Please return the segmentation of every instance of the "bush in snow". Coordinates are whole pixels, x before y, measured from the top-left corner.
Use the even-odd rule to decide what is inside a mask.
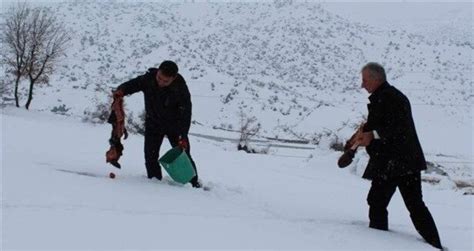
[[[87,109],[84,111],[83,122],[100,123],[105,123],[107,120],[110,114],[110,106],[111,102],[108,102],[104,103],[98,103],[93,110]]]
[[[72,108],[66,108],[66,105],[65,104],[61,104],[63,105],[56,106],[51,109],[51,112],[58,114],[64,115],[68,114],[66,113]]]
[[[253,149],[249,147],[249,143],[250,139],[256,136],[259,132],[261,128],[261,124],[257,123],[257,119],[255,116],[249,117],[242,111],[240,111],[240,130],[239,128],[240,136],[238,146],[237,145],[238,150],[242,150],[248,153],[256,153],[256,150]]]
[[[145,131],[145,120],[146,114],[144,109],[137,117],[134,117],[133,111],[129,113],[130,115],[126,117],[127,121],[126,127],[129,132],[133,133],[137,133],[143,135],[144,135]]]

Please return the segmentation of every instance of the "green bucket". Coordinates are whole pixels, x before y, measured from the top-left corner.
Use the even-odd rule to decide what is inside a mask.
[[[188,183],[196,174],[191,162],[188,156],[185,151],[183,151],[180,147],[176,147],[171,149],[163,156],[158,160],[173,180],[182,184]]]

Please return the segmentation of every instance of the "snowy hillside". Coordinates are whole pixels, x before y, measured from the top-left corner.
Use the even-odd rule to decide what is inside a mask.
[[[45,94],[45,98],[37,97],[35,104],[45,111],[64,104],[70,114],[82,114],[85,109],[93,109],[96,102],[103,103],[112,88],[132,77],[145,72],[148,67],[156,66],[161,60],[169,58],[177,61],[191,88],[196,105],[195,120],[208,127],[222,127],[235,130],[239,121],[235,118],[239,110],[256,115],[262,125],[266,136],[290,137],[294,134],[306,138],[325,127],[341,126],[344,121],[358,122],[364,112],[365,94],[359,90],[359,69],[366,61],[377,61],[386,65],[391,82],[407,92],[417,105],[431,105],[450,114],[466,113],[472,101],[472,80],[469,74],[472,70],[472,41],[456,42],[431,41],[421,36],[401,30],[384,30],[356,24],[328,12],[317,4],[241,4],[237,3],[211,4],[200,3],[174,4],[113,2],[75,2],[51,5],[75,34],[74,44],[68,52],[67,59],[51,82],[51,86],[37,91]],[[330,119],[336,122],[320,121],[326,109],[342,109],[343,113]],[[350,112],[354,106],[358,113]],[[207,113],[211,106],[214,112]]]
[[[389,207],[391,232],[372,230],[367,227],[367,207],[365,199],[370,183],[352,175],[349,169],[338,169],[335,164],[338,154],[326,149],[311,150],[315,157],[305,158],[265,155],[252,155],[236,151],[234,144],[227,141],[222,142],[195,137],[191,138],[194,158],[204,184],[211,187],[211,191],[195,190],[188,185],[180,186],[172,183],[166,175],[164,181],[149,181],[145,176],[142,153],[143,138],[133,134],[126,142],[125,154],[122,159],[123,171],[104,164],[105,143],[110,126],[85,124],[76,119],[6,107],[2,112],[2,191],[2,232],[1,245],[4,250],[20,249],[37,250],[109,250],[130,249],[137,250],[178,249],[225,250],[229,249],[312,250],[383,250],[433,250],[415,231],[399,193],[395,194]],[[424,199],[437,223],[443,244],[450,250],[472,250],[472,197],[450,190],[441,190],[424,182]],[[107,177],[111,170],[118,176],[113,180]]]
[[[370,183],[360,178],[369,158],[363,149],[357,153],[352,164],[345,169],[336,168],[336,161],[340,154],[335,148],[347,139],[366,115],[367,93],[360,89],[360,68],[369,61],[381,62],[386,68],[389,82],[404,92],[410,99],[418,134],[429,165],[428,170],[423,172],[423,197],[438,226],[443,244],[450,250],[473,250],[472,197],[474,190],[473,167],[473,67],[472,12],[466,13],[473,3],[463,3],[461,9],[456,3],[431,9],[422,4],[412,9],[403,4],[374,9],[372,3],[305,3],[301,1],[278,1],[262,3],[216,3],[212,1],[153,2],[141,3],[130,1],[58,1],[34,2],[54,10],[74,35],[66,56],[48,84],[36,87],[31,111],[14,108],[11,81],[0,64],[1,121],[1,247],[6,250],[14,249],[45,250],[189,249],[380,250],[433,250],[415,231],[399,193],[395,193],[390,205],[390,233],[368,229],[366,197]],[[176,61],[191,90],[193,106],[193,122],[190,135],[193,155],[202,181],[211,191],[198,190],[174,184],[168,176],[160,181],[146,179],[143,156],[143,137],[133,133],[125,143],[122,171],[105,164],[104,156],[110,133],[110,124],[97,123],[97,117],[90,117],[99,107],[109,108],[111,91],[120,84],[156,66],[166,58]],[[256,120],[263,128],[250,144],[267,154],[247,154],[236,149],[239,134],[240,114]],[[136,124],[143,109],[143,96],[137,94],[125,99],[127,115]],[[12,2],[2,1],[0,24]],[[21,86],[22,104],[26,101],[26,82]],[[107,178],[111,170],[118,175],[114,180]],[[170,148],[164,143],[162,152]]]
[[[321,5],[330,12],[354,21],[369,24],[380,28],[401,29],[425,36],[430,39],[463,43],[472,40],[472,25],[473,21],[472,10],[472,1],[442,0],[418,1],[377,1],[363,2],[355,0],[347,0],[343,2],[329,1],[322,2]],[[367,10],[370,10],[371,15],[367,15]]]
[[[191,131],[196,134],[234,138],[239,136],[225,131],[238,131],[241,111],[249,117],[255,117],[262,126],[259,137],[267,143],[263,147],[275,152],[271,138],[298,140],[326,148],[335,143],[340,143],[347,139],[366,115],[367,94],[360,89],[359,68],[368,61],[378,61],[386,66],[389,81],[404,92],[411,100],[415,120],[422,145],[428,160],[436,170],[441,168],[442,178],[447,176],[453,187],[473,187],[472,174],[472,114],[473,93],[472,88],[473,42],[459,37],[450,40],[417,34],[392,26],[384,28],[376,24],[351,21],[351,17],[327,11],[329,4],[305,3],[284,4],[264,3],[184,3],[180,4],[83,1],[47,3],[61,17],[75,35],[65,60],[51,79],[50,85],[37,87],[31,109],[87,118],[100,105],[109,106],[111,90],[121,83],[146,71],[148,67],[157,66],[164,58],[177,61],[191,91],[193,100],[193,126]],[[128,115],[136,121],[143,108],[142,96],[138,94],[126,99]],[[12,87],[8,79],[3,78],[3,102],[11,105]],[[354,173],[360,174],[365,166],[366,155],[360,153],[354,166]],[[430,176],[432,182],[441,182],[440,177]]]

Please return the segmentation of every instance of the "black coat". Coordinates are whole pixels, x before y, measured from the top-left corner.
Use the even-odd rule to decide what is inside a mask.
[[[363,130],[366,132],[375,130],[381,139],[374,139],[366,148],[370,158],[369,162],[365,171],[363,177],[369,179],[379,178],[384,179],[389,179],[415,173],[420,171],[426,169],[426,163],[421,146],[418,139],[414,123],[408,98],[396,88],[385,82],[375,91],[369,97],[370,102],[368,105],[368,118]]]
[[[190,94],[184,78],[179,73],[176,78],[169,86],[160,88],[156,80],[156,76],[158,69],[154,68],[150,68],[145,74],[130,80],[120,85],[117,89],[123,91],[126,96],[140,91],[144,93],[145,110],[146,114],[145,123],[145,130],[150,130],[161,133],[171,133],[185,136],[188,134],[191,122],[192,106]]]

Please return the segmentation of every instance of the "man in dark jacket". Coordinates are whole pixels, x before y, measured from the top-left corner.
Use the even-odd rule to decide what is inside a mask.
[[[160,147],[166,135],[172,147],[181,146],[186,152],[190,158],[193,167],[196,172],[196,176],[190,181],[193,187],[202,187],[198,180],[196,166],[190,154],[190,148],[188,137],[191,121],[192,106],[190,94],[184,78],[178,72],[178,67],[173,61],[163,61],[158,68],[150,68],[147,73],[130,80],[120,85],[114,93],[114,97],[128,95],[141,91],[144,95],[146,119],[145,120],[145,163],[148,179],[156,178],[161,181],[162,177],[161,167],[158,163]]]
[[[435,223],[428,209],[422,199],[421,175],[420,171],[426,169],[426,164],[422,149],[417,136],[409,102],[406,96],[387,82],[384,68],[376,63],[369,63],[362,68],[362,87],[369,93],[368,118],[357,138],[356,144],[366,146],[366,150],[370,157],[369,163],[362,177],[372,180],[372,184],[368,196],[370,227],[382,230],[388,230],[388,214],[387,207],[397,187],[398,187],[416,229],[425,240],[436,248],[442,248]]]

